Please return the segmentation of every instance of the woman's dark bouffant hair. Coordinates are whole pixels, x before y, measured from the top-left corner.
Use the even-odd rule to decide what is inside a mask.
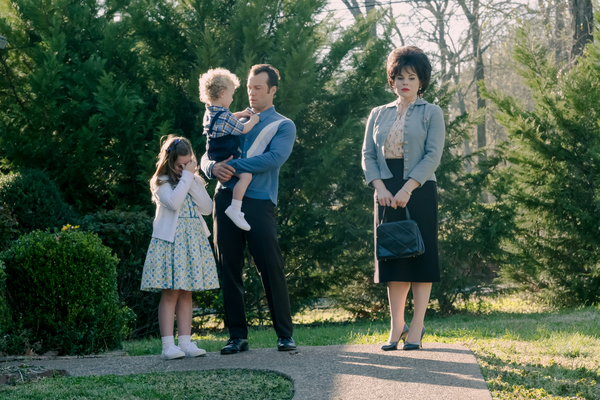
[[[409,68],[414,70],[418,77],[421,85],[418,94],[420,97],[428,87],[430,82],[432,68],[429,59],[422,50],[415,46],[405,46],[393,50],[389,55],[387,61],[387,72],[388,82],[393,91],[394,89],[394,81],[397,75],[399,75],[403,69]]]

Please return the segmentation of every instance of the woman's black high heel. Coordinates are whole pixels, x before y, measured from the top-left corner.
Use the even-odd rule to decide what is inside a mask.
[[[416,343],[408,343],[406,341],[403,347],[403,350],[414,350],[422,348],[422,339],[424,335],[426,330],[423,326],[420,342]]]
[[[407,337],[409,329],[407,325],[405,323],[403,330],[403,331],[399,339],[399,341],[389,343],[382,346],[381,349],[385,351],[396,350],[397,350],[397,345],[400,340],[404,343]]]

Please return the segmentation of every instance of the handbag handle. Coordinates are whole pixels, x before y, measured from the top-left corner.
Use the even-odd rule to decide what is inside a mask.
[[[406,218],[406,220],[411,220],[409,211],[407,206],[405,206]],[[383,222],[385,218],[385,211],[388,206],[382,206],[384,207],[383,214],[381,219],[380,224],[383,223]]]

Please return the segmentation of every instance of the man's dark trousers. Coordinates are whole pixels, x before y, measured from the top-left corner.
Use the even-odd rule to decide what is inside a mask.
[[[243,281],[244,249],[246,242],[262,279],[275,331],[279,337],[292,337],[293,331],[288,290],[284,270],[284,264],[277,236],[277,224],[274,204],[269,200],[263,200],[244,197],[242,210],[252,230],[247,232],[238,228],[224,212],[232,201],[232,191],[228,189],[219,189],[214,196],[213,222],[216,259],[221,277],[226,320],[231,338],[247,338],[248,330],[245,314]]]

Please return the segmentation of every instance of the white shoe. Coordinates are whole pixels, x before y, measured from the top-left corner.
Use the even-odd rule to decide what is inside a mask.
[[[183,352],[184,352],[186,357],[194,357],[205,356],[207,352],[203,349],[198,348],[195,342],[190,342],[189,344],[180,346]]]
[[[186,356],[186,352],[185,354],[177,345],[176,347],[174,344],[169,346],[166,350],[163,349],[161,356],[163,359],[168,360],[182,358]]]
[[[229,206],[225,211],[225,214],[233,221],[236,226],[243,230],[248,231],[252,228],[250,226],[247,222],[244,217],[244,213],[240,211],[240,212],[235,211],[232,207],[233,206]]]

